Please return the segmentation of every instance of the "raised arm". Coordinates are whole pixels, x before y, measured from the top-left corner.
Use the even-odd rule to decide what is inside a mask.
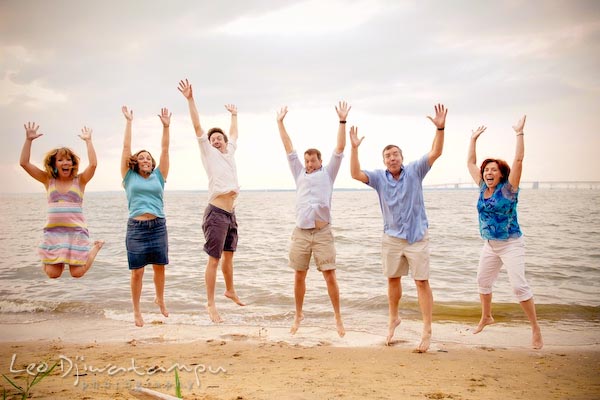
[[[79,180],[82,190],[84,190],[85,186],[92,178],[94,176],[97,165],[97,158],[95,150],[92,141],[92,129],[84,126],[81,131],[82,132],[79,136],[86,144],[89,163],[86,169],[80,174],[80,178]]]
[[[33,122],[29,122],[24,125],[26,136],[20,157],[20,166],[32,177],[43,184],[47,187],[49,180],[48,173],[42,170],[30,162],[31,145],[34,140],[42,136],[44,134],[38,133],[39,125],[37,125]]]
[[[526,115],[525,115],[512,127],[516,133],[516,145],[515,156],[508,179],[510,183],[515,191],[519,186],[522,172],[523,161],[524,157],[524,131],[523,131],[526,120]]]
[[[233,142],[237,142],[238,136],[238,130],[237,111],[237,107],[233,104],[226,104],[225,107],[231,114],[231,121],[229,133],[229,137]]]
[[[360,181],[364,183],[369,183],[369,178],[361,169],[358,154],[358,148],[362,142],[364,138],[364,136],[358,139],[358,127],[352,126],[349,134],[352,146],[351,151],[351,158],[350,163],[351,171],[351,175],[353,179]]]
[[[159,169],[163,177],[166,181],[169,171],[170,164],[169,155],[170,131],[170,124],[171,114],[167,108],[161,108],[161,114],[158,115],[161,121],[163,127],[161,143],[161,152],[159,164]]]
[[[287,106],[283,106],[277,114],[277,123],[281,139],[285,149],[286,154],[290,154],[293,150],[292,142],[288,134],[284,125],[283,121],[288,111]]]
[[[443,150],[444,138],[444,132],[446,120],[447,110],[443,104],[438,104],[434,107],[436,113],[435,117],[428,116],[426,117],[433,122],[436,127],[436,132],[432,146],[430,153],[429,151],[428,162],[431,167],[435,161],[441,156]]]
[[[182,93],[187,100],[191,119],[194,127],[195,132],[197,137],[201,137],[204,133],[201,127],[199,116],[195,102],[193,96],[192,86],[187,79],[179,82],[178,90]]]
[[[470,141],[468,152],[467,165],[469,171],[473,179],[478,186],[482,179],[482,175],[480,169],[477,165],[476,154],[476,142],[480,135],[486,130],[486,126],[481,126],[472,131],[472,135]]]
[[[345,148],[346,142],[346,122],[347,116],[351,108],[345,101],[340,101],[335,108],[340,122],[338,128],[337,143],[335,151],[339,154],[343,152]]]
[[[126,124],[124,136],[123,148],[121,162],[121,171],[123,180],[129,169],[129,161],[132,155],[131,144],[133,110],[128,110],[127,106],[122,106],[122,112],[126,120]]]

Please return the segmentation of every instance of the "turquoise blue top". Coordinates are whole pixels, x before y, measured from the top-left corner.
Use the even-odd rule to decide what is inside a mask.
[[[388,170],[363,171],[370,180],[366,183],[377,191],[384,222],[384,233],[391,236],[407,240],[411,244],[423,239],[428,227],[428,222],[425,210],[422,185],[422,181],[431,168],[428,161],[428,154],[425,154],[422,158],[407,165],[403,165],[399,180],[395,180]]]
[[[481,237],[488,240],[505,240],[522,236],[517,217],[517,206],[519,189],[513,192],[513,188],[509,182],[501,183],[497,186],[491,197],[487,199],[484,198],[484,193],[488,186],[482,181],[480,183],[480,194],[477,206],[479,214],[479,224]]]
[[[147,213],[149,213],[161,218],[165,218],[163,201],[164,185],[165,182],[159,168],[155,168],[148,178],[144,178],[138,173],[132,170],[128,171],[123,181],[128,201],[129,217],[132,218]]]

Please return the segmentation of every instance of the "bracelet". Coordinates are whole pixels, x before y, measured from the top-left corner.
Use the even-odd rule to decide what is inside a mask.
[[[443,128],[437,128],[438,132],[439,131],[445,130],[445,127],[441,127]]]
[[[346,120],[342,120],[338,122],[341,124],[346,124],[347,121]]]
[[[517,136],[524,136],[524,133],[522,132],[517,134],[515,135]]]

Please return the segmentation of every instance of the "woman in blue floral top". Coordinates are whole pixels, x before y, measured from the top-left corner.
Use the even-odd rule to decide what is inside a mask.
[[[477,205],[479,216],[480,233],[485,242],[481,253],[477,275],[482,311],[481,319],[474,333],[480,333],[486,326],[494,323],[491,310],[492,298],[492,288],[502,266],[506,267],[513,290],[530,322],[532,331],[532,348],[537,349],[544,347],[540,328],[538,324],[532,290],[529,286],[525,277],[525,247],[517,216],[517,205],[524,153],[524,127],[527,116],[523,116],[513,127],[516,133],[516,150],[512,168],[503,160],[488,158],[478,167],[476,163],[476,141],[487,128],[483,125],[473,131],[469,148],[467,165],[471,175],[480,188],[480,195]]]

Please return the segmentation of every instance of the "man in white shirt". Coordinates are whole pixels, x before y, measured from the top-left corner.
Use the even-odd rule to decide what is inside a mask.
[[[346,335],[340,312],[339,290],[336,278],[335,269],[336,254],[333,235],[330,228],[331,218],[331,201],[334,182],[340,167],[346,142],[345,135],[346,118],[350,109],[346,102],[340,101],[336,109],[340,121],[337,138],[337,145],[328,164],[322,167],[321,153],[316,149],[308,149],[304,154],[304,168],[302,165],[285,128],[283,121],[287,113],[287,107],[283,107],[277,114],[277,121],[281,139],[287,155],[290,168],[295,180],[297,189],[296,200],[296,225],[292,237],[289,254],[289,266],[295,270],[295,280],[294,289],[296,313],[290,332],[294,335],[304,317],[302,309],[306,288],[305,281],[309,266],[311,255],[313,255],[318,270],[322,272],[327,285],[328,292],[334,311],[337,331],[340,337]]]
[[[192,86],[187,79],[180,81],[178,89],[188,101],[190,114],[201,151],[201,158],[209,180],[208,190],[209,194],[209,203],[205,211],[202,226],[205,238],[204,250],[208,255],[208,260],[205,272],[205,279],[207,295],[207,309],[210,319],[216,323],[223,322],[217,311],[215,301],[215,293],[217,269],[220,261],[226,287],[224,295],[240,306],[244,305],[235,292],[233,281],[233,256],[237,246],[237,225],[234,207],[235,200],[239,192],[236,164],[234,158],[237,147],[238,130],[237,125],[237,107],[231,103],[224,106],[231,114],[231,124],[228,137],[220,128],[211,128],[205,136],[200,122],[192,91]]]

